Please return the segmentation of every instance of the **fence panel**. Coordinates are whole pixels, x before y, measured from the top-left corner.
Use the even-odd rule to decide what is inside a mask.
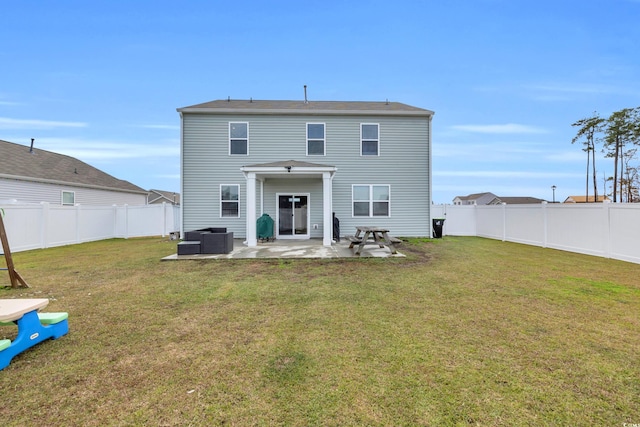
[[[634,205],[612,204],[609,211],[609,249],[611,258],[637,263],[640,263],[640,206]]]
[[[490,238],[504,240],[504,207],[501,205],[494,205],[490,206],[475,206],[476,218],[477,236]]]
[[[5,212],[4,221],[11,250],[15,252],[121,237],[138,237],[164,235],[180,229],[176,224],[179,218],[179,207],[168,205],[124,206],[64,206],[42,203],[40,204],[6,204],[0,206]]]
[[[540,246],[544,245],[545,210],[545,205],[521,205],[504,205],[505,217],[505,223],[504,227],[505,233],[504,240],[531,245]]]

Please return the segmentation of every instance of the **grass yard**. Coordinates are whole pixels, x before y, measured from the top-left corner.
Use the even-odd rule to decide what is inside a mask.
[[[45,297],[52,299],[45,311],[69,311],[70,334],[58,340],[45,342],[18,356],[0,374],[2,426],[44,425],[49,426],[161,425],[300,426],[323,425],[416,426],[622,425],[640,422],[640,265],[485,239],[448,237],[439,241],[412,241],[401,246],[408,258],[321,260],[222,260],[161,262],[160,258],[175,252],[177,243],[158,238],[113,240],[13,254],[16,268],[32,288],[0,290],[0,298]],[[0,327],[0,338],[13,338],[15,327]],[[0,284],[9,284],[7,272],[0,272]]]

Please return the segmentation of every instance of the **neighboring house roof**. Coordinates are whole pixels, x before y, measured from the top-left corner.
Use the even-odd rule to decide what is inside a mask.
[[[564,203],[588,203],[586,202],[593,203],[594,201],[594,196],[589,196],[589,198],[587,201],[587,196],[570,196],[565,199]],[[596,201],[594,202],[602,202],[605,200],[610,202],[610,198],[606,196],[598,196]]]
[[[243,112],[255,114],[276,114],[280,113],[293,114],[367,114],[431,116],[435,113],[432,111],[395,102],[360,102],[354,101],[350,102],[334,101],[286,101],[264,100],[234,100],[228,99],[207,102],[177,109],[178,112],[199,113],[218,113],[218,114]]]
[[[539,204],[545,201],[545,200],[533,197],[506,197],[500,196],[499,199],[503,202],[507,204]]]
[[[160,190],[150,189],[147,195],[147,204],[159,204],[164,202],[179,205],[180,203],[180,193],[165,191]]]
[[[483,193],[479,193],[471,194],[467,196],[457,196],[454,200],[458,199],[462,202],[467,202],[464,204],[472,204],[483,205],[490,204],[498,197],[494,194],[489,192],[485,192]]]
[[[35,148],[30,151],[30,147],[6,141],[0,140],[0,178],[47,183],[68,185],[134,193],[147,194],[145,190],[127,181],[118,179],[98,169],[72,157]]]
[[[542,199],[531,197],[512,197],[496,196],[495,194],[488,192],[484,193],[477,193],[466,196],[458,196],[454,198],[454,202],[457,200],[466,204],[487,205],[493,205],[505,203],[508,204],[538,204],[545,201]]]

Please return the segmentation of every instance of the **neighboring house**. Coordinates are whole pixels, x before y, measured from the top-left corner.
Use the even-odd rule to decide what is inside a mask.
[[[354,234],[356,225],[386,226],[394,236],[431,236],[431,129],[432,111],[393,102],[369,102],[218,100],[178,109],[181,119],[181,178],[182,232],[207,227],[226,227],[250,246],[257,245],[256,220],[263,214],[269,214],[275,222],[274,236],[279,239],[322,238],[325,246],[332,244],[332,213],[340,220],[340,235]]]
[[[159,204],[166,203],[174,205],[180,205],[180,194],[178,193],[160,190],[150,189],[147,196],[147,204]]]
[[[486,205],[493,204],[498,198],[494,193],[486,192],[482,193],[471,194],[467,196],[458,196],[453,199],[453,205]]]
[[[145,205],[147,194],[145,190],[126,181],[118,179],[75,158],[31,147],[0,140],[0,201],[14,200],[26,203],[35,203],[46,202],[56,205],[74,205],[78,204],[91,205]]]
[[[467,196],[456,196],[453,200],[453,205],[497,205],[505,203],[506,204],[538,204],[545,201],[542,199],[531,197],[512,197],[498,196],[489,192],[481,193],[471,194]]]
[[[518,204],[539,204],[544,202],[546,200],[533,197],[526,197],[528,196],[521,197],[515,196],[517,197],[509,197],[501,196],[497,198],[499,199],[499,203],[493,203],[498,204],[504,203],[509,205]]]
[[[593,202],[601,203],[604,201],[611,201],[611,199],[607,196],[597,196],[597,201],[593,196],[589,196],[587,201],[587,196],[570,196],[565,199],[564,203],[595,203]]]

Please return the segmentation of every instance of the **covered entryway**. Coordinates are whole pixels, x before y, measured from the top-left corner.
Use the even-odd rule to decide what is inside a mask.
[[[317,216],[321,205],[322,219],[322,241],[324,246],[331,246],[333,225],[332,216],[332,181],[336,170],[335,166],[317,164],[292,160],[246,166],[241,167],[247,181],[246,192],[246,246],[257,246],[257,237],[256,222],[258,217],[262,215],[265,203],[264,198],[276,196],[276,237],[283,239],[304,239],[310,237],[310,219],[311,198],[309,193],[305,193],[306,188],[300,188],[296,191],[286,192],[288,186],[284,186],[277,194],[265,194],[264,185],[266,180],[279,180],[283,182],[290,180],[298,182],[305,180],[321,183],[322,197],[314,196],[313,207]]]
[[[276,238],[280,239],[293,238],[303,239],[310,237],[309,228],[310,230],[309,213],[309,194],[277,194],[277,204],[278,208],[276,221],[277,225],[276,232]]]

